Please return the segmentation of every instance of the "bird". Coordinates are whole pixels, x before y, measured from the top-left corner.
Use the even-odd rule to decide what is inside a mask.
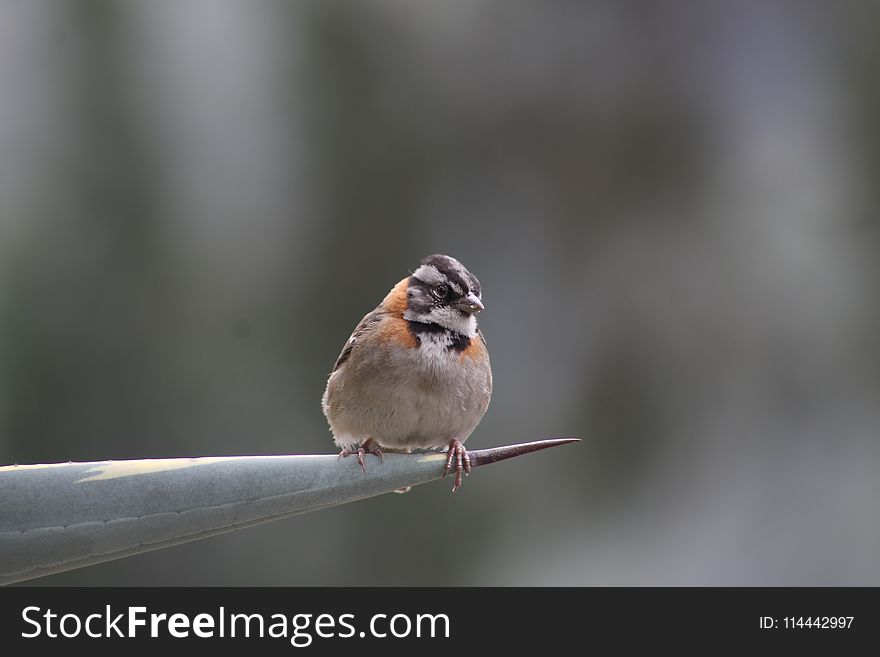
[[[484,307],[479,279],[451,255],[435,254],[422,258],[417,269],[396,284],[374,310],[365,315],[346,342],[331,371],[322,398],[322,407],[341,457],[356,455],[363,472],[367,453],[383,460],[383,451],[447,450],[444,478],[454,470],[453,494],[462,485],[462,474],[471,474],[471,462],[464,444],[484,416],[490,401],[493,383],[487,344],[475,317]]]

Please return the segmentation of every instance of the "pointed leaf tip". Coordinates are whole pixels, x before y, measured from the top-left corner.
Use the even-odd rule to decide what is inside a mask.
[[[572,443],[581,442],[581,438],[571,437],[548,439],[474,451],[469,452],[473,466],[476,467],[493,463],[540,450]]]

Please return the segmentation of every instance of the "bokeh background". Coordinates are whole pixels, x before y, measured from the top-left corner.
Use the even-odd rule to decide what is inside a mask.
[[[32,582],[42,584],[415,585],[880,585],[880,184],[880,10],[873,3],[746,2],[290,1],[90,1],[6,0],[0,4],[0,463],[335,451],[319,403],[328,371],[356,322],[427,253],[450,252],[481,277],[487,309],[480,321],[490,344],[496,383],[490,410],[468,445],[482,447],[560,435],[581,435],[584,443],[534,455],[476,473],[454,497],[437,484]]]

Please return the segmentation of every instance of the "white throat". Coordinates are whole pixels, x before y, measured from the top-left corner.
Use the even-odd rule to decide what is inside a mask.
[[[450,308],[435,308],[426,314],[417,314],[408,309],[404,314],[404,318],[410,321],[426,323],[435,323],[449,330],[472,339],[477,336],[477,323],[476,318],[472,315],[464,314],[457,310]]]

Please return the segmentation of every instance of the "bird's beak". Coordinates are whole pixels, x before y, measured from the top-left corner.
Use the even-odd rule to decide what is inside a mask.
[[[467,296],[454,303],[453,306],[462,312],[469,314],[474,314],[484,309],[484,306],[480,299],[473,293],[469,293]]]

